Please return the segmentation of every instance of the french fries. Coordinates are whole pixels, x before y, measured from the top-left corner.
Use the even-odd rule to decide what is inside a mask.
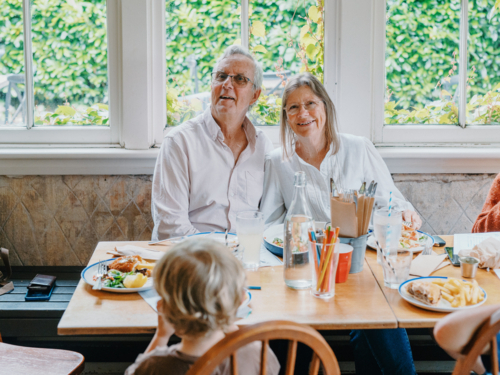
[[[455,308],[474,305],[484,300],[484,293],[478,284],[476,280],[472,280],[472,282],[465,281],[454,278],[450,278],[446,279],[437,279],[431,282],[441,289],[442,298],[451,303],[451,306]]]

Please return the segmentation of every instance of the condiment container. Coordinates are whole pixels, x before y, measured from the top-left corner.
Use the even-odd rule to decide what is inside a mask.
[[[475,278],[478,267],[479,261],[477,258],[471,257],[460,257],[459,260],[460,261],[461,273],[462,277],[467,278]]]

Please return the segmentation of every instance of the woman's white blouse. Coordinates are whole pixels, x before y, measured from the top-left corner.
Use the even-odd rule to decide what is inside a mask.
[[[338,152],[334,155],[329,151],[320,166],[320,170],[303,160],[295,153],[288,160],[283,161],[281,148],[277,149],[266,155],[263,198],[260,207],[266,222],[266,227],[284,222],[285,215],[292,202],[294,190],[294,174],[299,171],[305,171],[307,180],[306,198],[314,220],[330,222],[330,178],[333,177],[335,184],[344,188],[359,190],[363,182],[367,182],[367,187],[372,180],[378,183],[375,202],[376,207],[388,207],[389,195],[392,190],[392,208],[401,211],[408,209],[414,210],[412,206],[403,196],[395,186],[389,171],[384,161],[371,142],[367,138],[346,134],[340,134],[340,147]]]

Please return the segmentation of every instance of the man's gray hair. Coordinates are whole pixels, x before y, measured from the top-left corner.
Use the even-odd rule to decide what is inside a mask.
[[[221,61],[230,56],[239,54],[248,57],[253,62],[254,66],[254,71],[253,86],[254,90],[261,88],[263,79],[263,71],[261,66],[250,52],[246,49],[240,45],[232,45],[225,50],[222,56],[220,56],[215,65],[213,71],[216,72]]]

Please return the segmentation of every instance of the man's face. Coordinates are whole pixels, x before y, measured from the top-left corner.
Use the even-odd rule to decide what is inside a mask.
[[[228,76],[224,82],[220,82],[212,78],[211,89],[211,107],[214,118],[222,120],[225,116],[232,116],[239,117],[245,115],[250,105],[256,102],[261,92],[260,88],[256,90],[253,89],[254,75],[254,66],[252,61],[244,55],[236,54],[222,60],[218,66],[217,71],[232,75],[242,75],[252,80],[243,87],[233,83],[233,79]]]

